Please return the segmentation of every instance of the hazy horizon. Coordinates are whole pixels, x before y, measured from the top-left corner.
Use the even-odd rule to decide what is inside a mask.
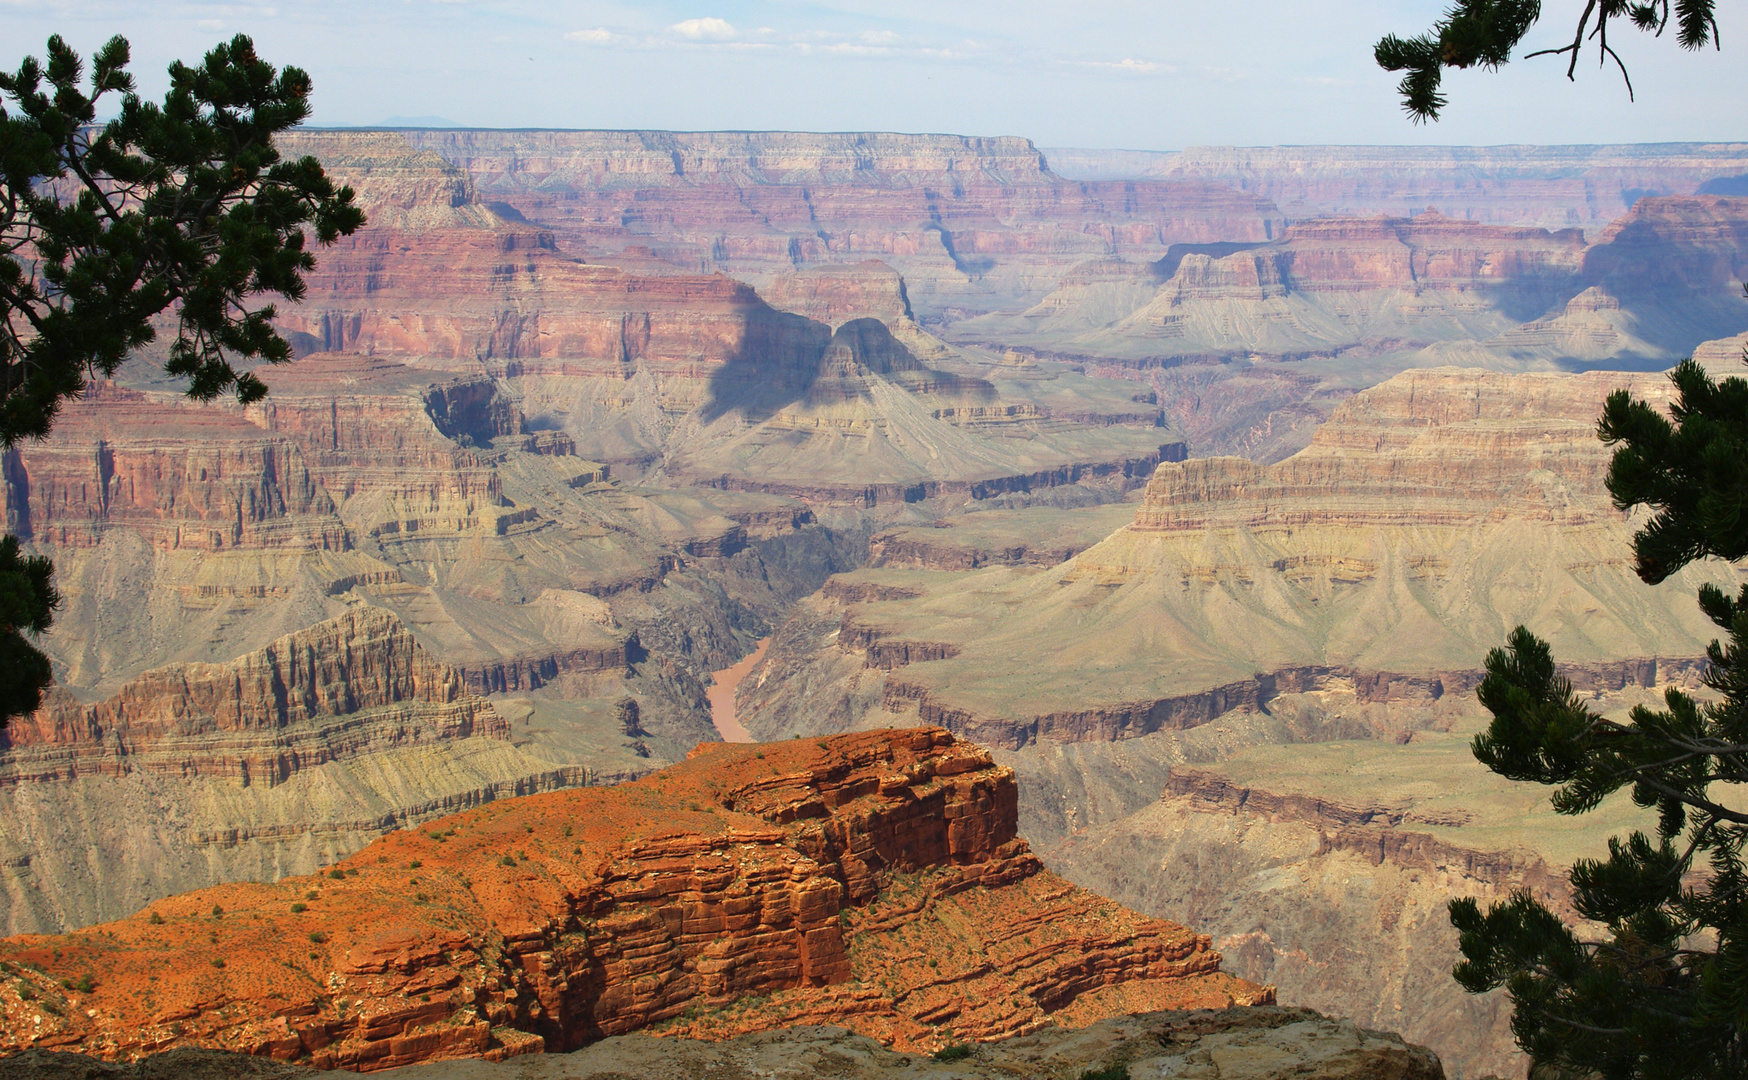
[[[953,5],[906,0],[778,0],[519,2],[508,0],[396,0],[348,5],[326,0],[286,5],[173,0],[146,13],[116,0],[1,0],[9,47],[0,61],[8,69],[58,31],[86,55],[114,32],[130,38],[142,91],[161,94],[170,60],[196,61],[207,48],[237,32],[250,33],[265,59],[306,68],[315,80],[313,127],[389,126],[390,119],[442,119],[460,127],[514,129],[882,131],[1024,136],[1041,147],[1166,151],[1201,145],[1579,145],[1738,141],[1748,136],[1748,104],[1736,42],[1748,41],[1748,16],[1739,5],[1718,12],[1724,52],[1685,53],[1669,40],[1627,31],[1614,40],[1631,69],[1639,101],[1630,104],[1619,74],[1583,59],[1576,84],[1566,82],[1562,57],[1516,61],[1498,73],[1459,72],[1446,79],[1452,103],[1441,123],[1415,126],[1402,115],[1391,75],[1373,64],[1370,47],[1381,34],[1422,32],[1439,16],[1443,1],[1371,0],[1335,9],[1270,0],[1216,7],[1177,1],[1094,0],[1073,7],[1033,0],[965,0]],[[1551,4],[1525,52],[1569,37],[1577,9]]]

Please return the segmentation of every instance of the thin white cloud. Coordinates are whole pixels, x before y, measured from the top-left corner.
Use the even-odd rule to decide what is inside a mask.
[[[604,28],[594,28],[571,31],[563,35],[566,40],[591,45],[605,45],[612,44],[616,36],[610,31]]]
[[[1136,74],[1145,74],[1175,71],[1173,67],[1153,62],[1129,58],[1118,61],[1087,61],[1085,66]]]
[[[721,18],[711,17],[690,19],[674,24],[669,29],[690,40],[699,41],[729,41],[736,37],[736,30],[731,24]]]

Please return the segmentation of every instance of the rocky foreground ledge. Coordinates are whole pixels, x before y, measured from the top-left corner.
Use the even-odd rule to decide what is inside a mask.
[[[973,1080],[1072,1080],[1085,1074],[1185,1080],[1444,1080],[1437,1056],[1394,1035],[1371,1031],[1306,1010],[1265,1006],[1219,1010],[1160,1012],[1108,1019],[1078,1030],[1054,1028],[972,1048],[962,1057],[899,1052],[840,1027],[814,1026],[763,1032],[717,1042],[636,1034],[609,1038],[578,1052],[497,1063],[464,1060],[417,1066],[394,1073],[405,1080],[708,1080]],[[300,1080],[317,1074],[301,1067],[215,1052],[184,1050],[123,1066],[73,1054],[35,1051],[0,1061],[0,1080]]]
[[[685,763],[618,788],[570,790],[495,803],[385,838],[316,876],[213,888],[163,899],[131,918],[66,934],[0,940],[0,1052],[64,1049],[122,1062],[192,1046],[323,1068],[372,1071],[448,1059],[566,1051],[644,1028],[713,1039],[809,1024],[836,1024],[911,1054],[1146,1011],[1273,1003],[1273,991],[1224,974],[1206,935],[1134,912],[1049,874],[1018,837],[1015,774],[940,728],[919,728],[759,745],[702,744]]]

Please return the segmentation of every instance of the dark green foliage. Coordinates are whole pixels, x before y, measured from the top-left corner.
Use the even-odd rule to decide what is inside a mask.
[[[1674,422],[1620,390],[1609,397],[1598,428],[1603,440],[1620,445],[1612,461],[1607,484],[1618,508],[1646,504],[1658,512],[1634,540],[1637,571],[1643,579],[1654,584],[1693,560],[1709,557],[1738,560],[1748,556],[1748,438],[1748,382],[1736,377],[1714,382],[1700,366],[1688,360],[1670,374],[1679,395],[1673,408]]]
[[[24,634],[39,634],[47,630],[62,599],[52,585],[53,566],[48,558],[22,556],[17,538],[8,535],[0,540],[0,723],[8,716],[33,712],[40,704],[42,691],[53,681],[49,660],[29,643]]]
[[[1081,1073],[1079,1080],[1130,1080],[1130,1073],[1126,1064],[1111,1064],[1099,1069],[1088,1069]]]
[[[1706,704],[1671,688],[1660,711],[1637,706],[1624,724],[1592,714],[1558,675],[1548,647],[1522,627],[1488,657],[1479,697],[1495,718],[1473,745],[1475,756],[1500,776],[1553,786],[1552,805],[1561,814],[1585,813],[1622,788],[1657,817],[1655,837],[1640,831],[1610,840],[1607,859],[1577,861],[1570,875],[1575,909],[1594,926],[1580,936],[1525,892],[1484,912],[1470,898],[1451,903],[1464,959],[1453,974],[1472,993],[1506,986],[1514,1002],[1513,1034],[1547,1075],[1616,1078],[1689,1078],[1748,1075],[1748,874],[1741,857],[1748,838],[1748,804],[1727,786],[1748,783],[1748,585],[1735,597],[1707,584],[1699,589],[1699,606],[1726,636],[1709,647],[1706,683],[1722,700]],[[1742,489],[1748,460],[1748,381],[1733,377],[1716,383],[1690,360],[1670,374],[1680,394],[1671,422],[1622,392],[1609,399],[1600,426],[1601,437],[1618,446],[1607,484],[1618,507],[1650,506],[1658,512],[1634,540],[1640,577],[1659,582],[1696,558],[1748,556],[1748,497]]]
[[[1480,67],[1493,70],[1509,62],[1511,53],[1542,16],[1542,0],[1458,0],[1428,33],[1408,39],[1388,34],[1375,45],[1374,58],[1385,70],[1406,72],[1398,86],[1406,110],[1414,121],[1437,120],[1448,99],[1440,91],[1444,69]],[[1588,42],[1595,44],[1599,60],[1613,60],[1626,80],[1626,68],[1608,41],[1609,23],[1622,17],[1639,29],[1661,36],[1673,20],[1679,45],[1692,51],[1719,40],[1714,14],[1715,0],[1586,0],[1570,45],[1533,52],[1527,56],[1571,54],[1567,77],[1573,79],[1579,54]]]
[[[200,66],[170,65],[170,89],[161,106],[135,94],[127,41],[116,36],[93,55],[88,81],[84,61],[58,36],[48,39],[46,63],[27,57],[14,72],[0,72],[0,448],[47,435],[62,401],[82,393],[90,376],[107,375],[156,337],[153,319],[172,312],[177,332],[167,351],[166,371],[188,379],[188,394],[204,401],[230,390],[244,403],[264,396],[267,386],[236,362],[279,362],[291,358],[290,346],[272,329],[273,305],[249,306],[265,293],[301,299],[304,273],[315,265],[306,238],[325,244],[363,225],[349,188],[336,190],[314,158],[282,161],[272,137],[301,123],[309,114],[310,79],[296,67],[277,70],[257,57],[250,39],[240,35],[209,52]],[[21,560],[11,539],[0,553],[0,721],[36,709],[49,678],[48,662],[20,634],[46,630],[56,603],[46,560]],[[99,102],[115,110],[115,120],[97,125]]]
[[[971,1057],[974,1048],[965,1044],[949,1044],[933,1054],[934,1059],[945,1062],[962,1060]]]

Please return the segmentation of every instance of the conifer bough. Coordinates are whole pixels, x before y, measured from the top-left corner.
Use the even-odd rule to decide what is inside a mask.
[[[1704,684],[1718,699],[1704,702],[1670,687],[1661,710],[1637,706],[1625,724],[1593,714],[1556,670],[1549,647],[1521,626],[1488,657],[1479,697],[1494,719],[1472,745],[1476,758],[1499,776],[1556,787],[1551,803],[1558,814],[1584,814],[1621,789],[1656,816],[1655,837],[1641,830],[1610,839],[1608,858],[1577,860],[1570,874],[1574,909],[1591,924],[1580,934],[1523,890],[1483,913],[1473,898],[1449,906],[1463,958],[1453,974],[1472,993],[1506,987],[1514,1003],[1513,1033],[1537,1066],[1531,1076],[1647,1080],[1748,1076],[1748,870],[1742,858],[1748,838],[1748,763],[1748,585],[1732,595],[1708,583],[1698,590],[1699,606],[1726,636],[1710,645]],[[1748,556],[1748,383],[1735,375],[1717,381],[1690,359],[1670,373],[1679,395],[1669,418],[1620,390],[1607,401],[1598,434],[1617,447],[1606,484],[1618,509],[1650,506],[1656,513],[1634,539],[1638,575],[1652,585],[1699,559],[1739,560]]]
[[[1406,72],[1398,86],[1406,112],[1416,122],[1437,120],[1448,101],[1440,89],[1444,68],[1497,68],[1509,62],[1510,55],[1542,16],[1541,0],[1459,0],[1428,33],[1406,39],[1390,34],[1375,45],[1374,58],[1384,70]],[[1715,0],[1586,0],[1570,44],[1529,52],[1525,58],[1548,55],[1570,55],[1566,76],[1573,81],[1581,54],[1593,48],[1600,64],[1613,63],[1621,73],[1631,99],[1633,90],[1626,66],[1609,41],[1610,24],[1620,20],[1660,37],[1671,28],[1679,45],[1689,51],[1720,44],[1715,17]]]
[[[163,104],[141,100],[128,73],[129,43],[117,35],[93,54],[88,82],[82,58],[57,35],[48,40],[46,65],[28,56],[15,72],[0,72],[0,448],[47,435],[63,400],[81,395],[90,376],[107,376],[156,337],[154,320],[171,312],[176,326],[164,369],[186,379],[189,396],[209,401],[228,391],[247,404],[268,392],[247,364],[288,361],[291,347],[273,328],[274,306],[258,300],[264,293],[301,300],[304,273],[315,266],[306,238],[325,244],[355,231],[365,220],[349,188],[336,189],[314,157],[283,160],[272,139],[309,116],[310,78],[297,67],[276,68],[257,57],[251,39],[241,34],[211,50],[197,68],[173,62]],[[49,662],[23,636],[46,631],[58,604],[47,559],[23,556],[15,537],[0,542],[0,721],[35,710],[50,676]],[[100,102],[114,106],[115,119],[97,123]]]

